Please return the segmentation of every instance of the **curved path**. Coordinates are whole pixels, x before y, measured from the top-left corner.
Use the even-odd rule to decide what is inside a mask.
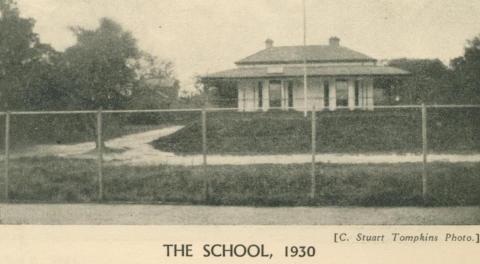
[[[118,152],[105,154],[104,158],[107,164],[114,165],[152,166],[165,164],[187,166],[197,166],[202,165],[203,160],[202,155],[176,155],[172,153],[159,151],[153,147],[150,143],[158,138],[167,136],[174,133],[183,128],[182,126],[174,126],[166,128],[128,135],[107,141],[105,145],[109,148],[123,150]],[[317,162],[342,164],[359,164],[400,163],[413,163],[422,162],[422,155],[410,153],[404,154],[387,153],[379,154],[343,154],[329,153],[327,154],[317,154],[316,157]],[[208,165],[241,165],[264,164],[302,164],[311,162],[311,154],[282,154],[280,155],[258,155],[244,156],[230,155],[208,155]],[[50,155],[73,158],[95,158],[93,151],[96,145],[92,142],[70,145],[39,145],[30,151],[29,156]],[[480,154],[430,154],[428,157],[429,162],[448,162],[452,163],[467,162],[480,162]]]

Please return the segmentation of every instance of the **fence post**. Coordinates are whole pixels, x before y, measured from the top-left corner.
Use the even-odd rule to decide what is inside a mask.
[[[5,201],[8,202],[9,200],[9,163],[10,149],[9,151],[10,145],[10,113],[6,111],[5,120],[5,147],[4,166],[4,191]]]
[[[315,104],[312,109],[311,124],[312,128],[311,143],[312,158],[311,171],[311,187],[310,198],[313,200],[315,198],[316,188],[316,167],[315,169],[316,163],[316,113]]]
[[[102,126],[102,109],[99,109],[97,113],[97,143],[98,165],[98,200],[101,201],[103,200],[103,151]]]
[[[201,114],[202,132],[202,156],[203,160],[202,164],[204,177],[205,200],[208,201],[209,199],[209,184],[207,172],[207,112],[205,107],[203,107],[202,110]]]
[[[426,106],[423,102],[422,105],[422,148],[423,158],[422,179],[422,196],[425,203],[427,200],[427,176],[428,178],[427,165],[428,146],[427,137],[427,110]]]

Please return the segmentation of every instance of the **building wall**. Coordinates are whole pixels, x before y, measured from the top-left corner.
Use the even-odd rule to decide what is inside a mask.
[[[315,78],[307,78],[307,109],[311,109],[315,106],[316,109],[322,109],[324,106],[324,95],[323,78],[313,77]],[[305,106],[304,97],[304,85],[303,79],[294,81],[294,103],[293,105],[296,110],[300,111],[304,111]]]
[[[368,78],[364,80],[364,92],[366,91],[367,93],[366,98],[367,96],[366,105],[367,106],[365,106],[367,110],[373,110],[374,108],[374,91],[373,82],[373,78]]]
[[[239,111],[266,111],[270,109],[269,90],[269,80],[255,80],[238,80],[238,105]],[[329,103],[328,110],[337,110],[336,85],[337,78],[331,77],[312,77],[307,79],[307,109],[311,110],[314,105],[316,109],[324,109],[324,82],[329,81]],[[347,81],[348,93],[348,108],[352,110],[359,107],[366,110],[373,110],[374,106],[374,97],[379,95],[379,100],[382,100],[383,90],[373,89],[373,78],[360,78],[358,105],[356,105],[355,94],[355,81],[357,78],[351,78],[340,78]],[[287,109],[288,105],[288,98],[287,81],[293,81],[293,108],[298,111],[304,111],[304,87],[302,78],[296,78],[294,79],[271,79],[282,81],[282,95],[284,98],[282,101],[282,108]],[[262,103],[262,107],[259,106],[259,82],[263,82]]]
[[[255,111],[257,107],[258,103],[258,94],[257,89],[258,81],[252,80],[241,80],[238,84],[238,100],[239,110],[244,111]]]
[[[336,79],[334,78],[329,78],[326,80],[329,80],[329,90],[329,110],[335,110],[337,105],[336,104]]]

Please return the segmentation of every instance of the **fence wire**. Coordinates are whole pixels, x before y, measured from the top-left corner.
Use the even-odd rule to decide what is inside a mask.
[[[418,155],[422,159],[413,159],[414,167],[420,166],[421,178],[411,187],[424,202],[428,200],[429,193],[442,189],[429,180],[436,175],[429,157],[432,153],[474,156],[480,154],[480,105],[400,105],[396,106],[376,106],[372,112],[359,107],[353,111],[348,107],[337,107],[334,112],[326,108],[309,108],[307,116],[291,107],[270,107],[269,112],[260,109],[214,108],[180,109],[75,111],[31,111],[1,112],[0,116],[4,169],[1,183],[4,201],[48,201],[59,202],[132,201],[132,196],[136,202],[175,202],[225,204],[235,204],[239,196],[251,197],[243,201],[248,204],[298,204],[321,198],[325,202],[338,203],[338,198],[324,188],[329,184],[338,184],[342,177],[333,179],[328,173],[343,174],[335,168],[324,171],[330,164],[323,158],[332,157],[339,163],[349,164],[365,156]],[[244,178],[240,184],[229,176],[228,172]],[[399,166],[390,160],[376,161],[372,163],[393,163],[390,167]],[[368,170],[385,170],[385,165],[379,165]],[[377,203],[366,198],[366,204]],[[291,175],[300,175],[298,179],[292,179]],[[355,190],[339,190],[350,193]]]

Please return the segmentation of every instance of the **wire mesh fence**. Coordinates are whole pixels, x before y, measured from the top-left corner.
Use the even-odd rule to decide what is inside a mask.
[[[322,204],[345,205],[416,205],[432,202],[439,205],[460,204],[479,204],[480,196],[476,183],[480,183],[479,167],[480,161],[480,105],[401,105],[397,106],[376,106],[374,111],[338,106],[334,112],[326,108],[310,108],[307,115],[290,107],[272,107],[267,111],[246,111],[235,108],[206,108],[184,109],[9,112],[0,113],[3,160],[2,194],[5,201],[87,202],[103,201],[207,203],[212,204],[284,205]]]

